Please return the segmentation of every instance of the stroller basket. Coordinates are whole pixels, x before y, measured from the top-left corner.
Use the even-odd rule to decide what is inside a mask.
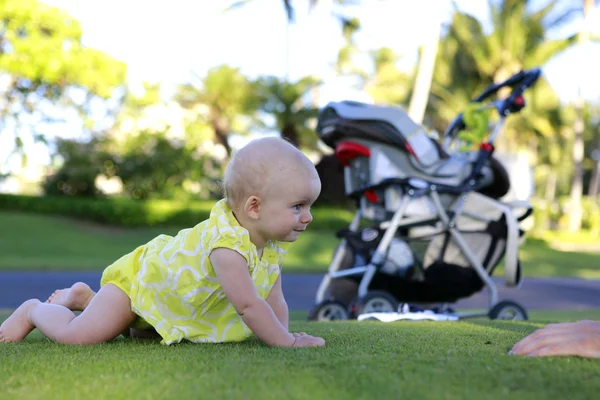
[[[317,129],[318,136],[335,150],[336,157],[344,167],[345,194],[357,202],[358,210],[348,229],[340,232],[341,243],[336,250],[329,268],[317,292],[310,319],[344,319],[375,311],[396,311],[400,303],[452,303],[487,288],[490,318],[501,318],[506,310],[513,312],[516,319],[527,319],[526,311],[519,305],[510,301],[498,301],[497,287],[490,277],[500,261],[504,260],[504,278],[506,286],[517,286],[521,281],[521,265],[517,254],[523,233],[518,224],[533,211],[528,202],[506,203],[498,200],[511,189],[508,175],[500,163],[493,158],[493,143],[506,117],[524,107],[523,92],[538,79],[540,70],[521,71],[501,84],[491,86],[475,100],[482,101],[506,85],[513,90],[506,99],[488,103],[484,110],[495,108],[500,116],[487,142],[482,142],[479,151],[452,152],[446,139],[444,147],[435,141],[400,108],[343,101],[329,103],[320,114]],[[446,137],[452,140],[464,126],[461,114],[451,125]]]

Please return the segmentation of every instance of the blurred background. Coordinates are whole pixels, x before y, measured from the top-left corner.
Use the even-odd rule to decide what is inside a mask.
[[[574,250],[600,250],[600,57],[600,5],[595,0],[418,0],[338,0],[152,1],[0,0],[0,207],[6,210],[65,215],[122,227],[193,226],[221,195],[219,180],[231,154],[250,139],[266,135],[282,135],[301,148],[316,163],[325,185],[319,203],[328,210],[314,228],[328,231],[345,225],[351,218],[338,166],[333,163],[330,149],[319,141],[314,131],[318,110],[330,101],[352,100],[401,106],[433,135],[442,135],[450,121],[485,87],[525,68],[541,67],[544,75],[526,95],[527,108],[510,119],[497,145],[498,154],[511,175],[512,189],[506,198],[531,200],[535,208],[532,233],[558,247],[571,242]],[[70,264],[64,260],[23,260],[24,251],[1,262],[3,266],[38,268]],[[5,237],[14,236],[16,223],[12,212],[0,216]],[[114,252],[108,251],[88,263],[98,267]],[[325,266],[328,256],[309,262]]]

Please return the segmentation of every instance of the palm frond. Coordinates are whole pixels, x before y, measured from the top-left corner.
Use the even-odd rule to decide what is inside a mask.
[[[229,12],[233,10],[237,9],[244,6],[249,3],[253,1],[254,0],[237,0],[224,9],[223,12]]]
[[[295,18],[295,13],[294,9],[291,4],[291,0],[283,0],[283,3],[287,18],[287,21],[290,22],[294,22]]]
[[[526,68],[529,68],[542,65],[561,52],[576,43],[577,39],[577,34],[574,34],[567,38],[556,40],[548,40],[535,47],[523,60]]]

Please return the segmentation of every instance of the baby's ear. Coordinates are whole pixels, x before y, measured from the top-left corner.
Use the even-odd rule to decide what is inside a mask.
[[[261,202],[260,198],[256,196],[250,196],[247,200],[245,204],[244,209],[245,213],[252,219],[259,219],[259,217]]]

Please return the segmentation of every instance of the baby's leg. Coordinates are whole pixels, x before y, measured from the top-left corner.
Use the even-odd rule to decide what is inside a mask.
[[[96,293],[86,284],[82,282],[78,282],[66,289],[56,290],[46,301],[46,303],[60,305],[66,307],[72,311],[84,311]]]
[[[77,282],[69,288],[61,289],[54,291],[46,301],[46,303],[60,305],[66,307],[72,311],[84,311],[90,302],[96,294],[86,283],[81,282]],[[122,332],[123,336],[127,337],[131,337],[129,328]]]
[[[36,300],[31,300],[25,303],[0,327],[0,335],[5,332],[5,341],[19,341],[29,333],[34,327],[39,329],[45,336],[60,343],[69,344],[94,344],[106,342],[120,335],[134,320],[136,316],[131,310],[130,299],[122,290],[111,284],[107,284],[95,295],[85,310],[78,317],[64,306],[42,303]],[[18,313],[19,317],[13,318]]]
[[[0,342],[13,342],[22,340],[25,337],[34,329],[34,327],[29,320],[28,316],[31,309],[41,302],[36,299],[31,299],[22,304],[11,316],[0,325]]]

